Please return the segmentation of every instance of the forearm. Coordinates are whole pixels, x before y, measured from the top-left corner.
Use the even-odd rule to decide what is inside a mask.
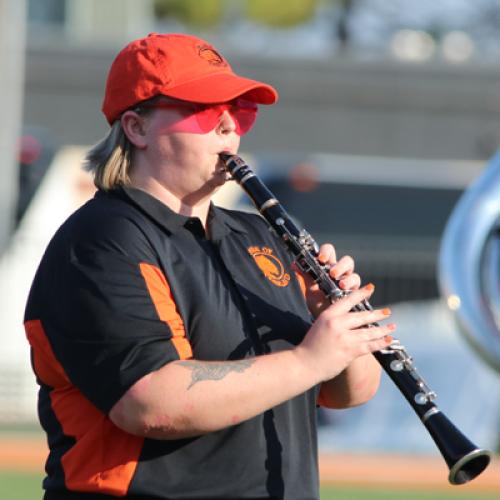
[[[237,424],[302,393],[319,382],[319,378],[310,365],[303,363],[295,350],[291,350],[237,361],[217,362],[205,362],[193,360],[172,362],[136,383],[111,411],[110,418],[121,428],[134,434],[157,439],[175,439],[203,434]]]
[[[110,411],[109,417],[118,427],[132,434],[160,439],[176,439],[216,431],[251,418],[302,393],[320,382],[330,381],[324,384],[325,400],[328,406],[343,407],[356,405],[370,398],[375,392],[378,385],[380,370],[374,358],[365,354],[385,348],[392,340],[389,334],[394,330],[394,325],[364,327],[385,318],[388,314],[381,310],[353,312],[354,306],[370,296],[372,289],[366,287],[355,291],[332,304],[315,321],[300,344],[293,349],[237,361],[207,362],[193,360],[172,362],[136,382]]]
[[[344,370],[336,377],[323,383],[321,387],[319,399],[321,405],[330,408],[341,409],[360,405],[370,400],[375,394],[379,386],[380,380],[381,369],[380,365],[372,355],[369,354],[356,359]]]

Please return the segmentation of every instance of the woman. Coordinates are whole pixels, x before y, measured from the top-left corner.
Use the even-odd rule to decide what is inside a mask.
[[[360,279],[349,256],[336,261],[334,247],[322,245],[319,258],[343,287],[354,291],[331,306],[308,278],[295,273],[289,256],[259,216],[218,208],[210,200],[227,179],[219,154],[223,152],[237,153],[241,137],[255,122],[258,104],[273,104],[278,95],[271,86],[235,75],[226,60],[208,43],[190,35],[152,35],[130,43],[117,55],[108,75],[103,111],[112,128],[108,136],[89,153],[86,167],[94,172],[97,195],[67,220],[51,241],[34,280],[26,312],[26,331],[32,347],[33,365],[40,386],[39,415],[48,437],[50,450],[44,484],[46,499],[123,497],[140,499],[251,498],[318,499],[318,482],[315,407],[345,408],[366,402],[377,390],[381,370],[370,353],[389,345],[394,324],[367,328],[368,324],[388,318],[389,309],[351,313],[353,306],[372,295],[372,284],[359,289]]]

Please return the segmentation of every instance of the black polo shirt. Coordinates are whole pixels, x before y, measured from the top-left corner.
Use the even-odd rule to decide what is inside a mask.
[[[211,207],[209,219],[210,240],[206,236],[199,219],[177,215],[159,201],[139,189],[123,188],[107,192],[101,191],[62,225],[48,246],[35,277],[26,309],[26,332],[32,348],[32,363],[39,385],[39,419],[48,436],[50,452],[46,465],[45,490],[60,493],[52,498],[73,498],[68,491],[92,492],[88,498],[102,498],[94,493],[148,499],[190,499],[261,498],[309,499],[318,498],[317,453],[315,415],[318,387],[240,424],[195,438],[165,441],[140,438],[116,428],[106,414],[138,379],[174,360],[192,358],[200,360],[235,360],[287,349],[301,341],[311,321],[299,282],[290,267],[290,257],[275,236],[269,232],[265,221],[257,215]]]

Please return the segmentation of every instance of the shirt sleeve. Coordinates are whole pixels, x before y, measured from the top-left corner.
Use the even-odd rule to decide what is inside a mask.
[[[118,217],[97,227],[80,229],[78,234],[67,243],[64,234],[55,239],[52,252],[50,246],[37,283],[45,292],[44,307],[40,316],[45,331],[56,357],[71,381],[93,404],[106,413],[134,383],[147,374],[174,360],[191,357],[191,350],[182,319],[178,311],[166,277],[161,268],[152,245],[137,222]],[[53,276],[47,275],[50,268]]]

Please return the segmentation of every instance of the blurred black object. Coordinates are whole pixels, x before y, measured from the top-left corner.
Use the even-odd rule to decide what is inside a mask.
[[[56,150],[56,144],[48,132],[42,128],[32,127],[27,127],[23,131],[19,141],[18,151],[19,179],[19,190],[15,218],[15,226],[19,224],[42,181],[54,157]]]

